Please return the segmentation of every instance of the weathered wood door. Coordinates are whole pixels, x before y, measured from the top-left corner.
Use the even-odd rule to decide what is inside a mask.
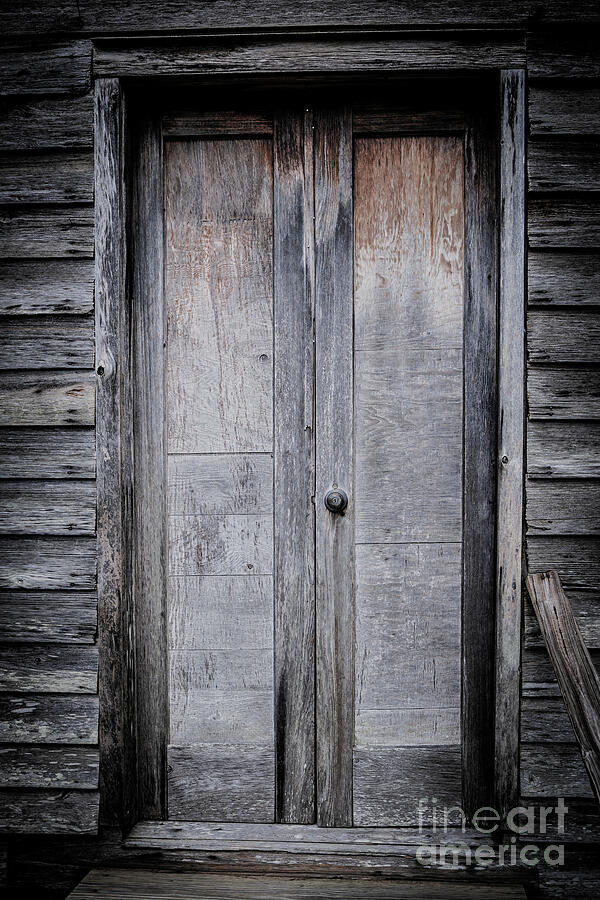
[[[422,798],[427,822],[433,803],[457,806],[489,800],[492,691],[495,315],[492,219],[481,197],[493,193],[493,164],[473,123],[413,116],[408,124],[400,111],[335,106],[260,113],[207,113],[167,119],[164,139],[166,496],[168,519],[166,597],[169,726],[167,759],[169,819],[373,825],[416,824]]]

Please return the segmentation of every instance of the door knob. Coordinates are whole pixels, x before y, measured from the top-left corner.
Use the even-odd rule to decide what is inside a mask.
[[[333,513],[342,513],[346,508],[348,504],[348,496],[342,489],[336,488],[328,491],[325,495],[324,500],[326,508]]]

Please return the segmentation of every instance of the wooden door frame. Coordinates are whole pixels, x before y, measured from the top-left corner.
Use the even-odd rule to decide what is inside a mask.
[[[496,195],[499,234],[496,266],[498,313],[497,381],[498,385],[496,546],[494,747],[492,751],[496,807],[505,813],[518,800],[524,424],[525,186],[525,83],[523,42],[519,35],[472,38],[401,35],[358,36],[335,30],[326,40],[308,35],[246,37],[215,48],[215,39],[195,45],[125,47],[98,41],[95,51],[96,365],[97,381],[96,422],[97,448],[98,562],[101,821],[127,828],[143,817],[164,811],[163,786],[151,774],[165,765],[159,745],[165,742],[156,714],[165,704],[165,672],[146,651],[164,639],[153,631],[153,619],[137,616],[133,601],[134,583],[153,574],[136,571],[131,552],[133,524],[163,513],[135,484],[136,457],[132,457],[132,441],[151,420],[152,409],[145,407],[141,431],[132,414],[132,359],[136,354],[150,366],[155,390],[161,390],[160,344],[149,325],[137,339],[131,321],[131,294],[144,278],[160,283],[162,243],[149,244],[132,256],[127,247],[128,200],[132,183],[140,193],[136,201],[153,216],[162,206],[156,134],[136,156],[140,165],[130,172],[128,100],[131,87],[149,89],[153,83],[149,73],[174,87],[209,70],[219,74],[271,74],[295,76],[325,70],[335,76],[392,71],[418,75],[492,71],[497,77],[500,93],[498,130],[499,183]],[[140,759],[140,748],[149,738],[154,769]],[[159,445],[140,444],[146,460],[161,452]],[[160,549],[155,563],[159,572],[164,564]],[[153,610],[160,623],[165,609]]]

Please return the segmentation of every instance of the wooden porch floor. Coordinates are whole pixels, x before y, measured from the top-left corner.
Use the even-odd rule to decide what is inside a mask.
[[[167,872],[154,870],[108,868],[92,870],[69,896],[70,900],[164,900],[269,900],[364,900],[452,900],[524,900],[526,893],[521,885],[480,883],[470,885],[458,882],[393,880],[368,877],[345,878],[289,877],[277,875],[231,875],[190,872]]]

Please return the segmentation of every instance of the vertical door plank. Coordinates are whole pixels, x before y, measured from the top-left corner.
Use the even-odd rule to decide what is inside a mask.
[[[352,157],[351,114],[347,108],[319,111],[315,118],[316,372],[316,548],[317,690],[316,714],[317,730],[317,822],[324,827],[352,825],[353,649],[354,532],[353,495],[353,311],[352,290]],[[329,512],[324,505],[324,494],[335,485],[345,490],[349,498],[349,506],[344,515]]]
[[[465,247],[466,277],[465,304],[464,421],[463,568],[463,635],[462,748],[464,799],[467,813],[492,801],[494,740],[494,669],[496,452],[497,412],[496,389],[496,306],[497,302],[496,249],[496,207],[492,198],[496,197],[494,140],[489,120],[476,116],[467,131],[465,178]]]
[[[276,117],[274,147],[274,432],[275,640],[276,820],[288,823],[314,823],[315,816],[314,640],[315,636],[314,563],[314,507],[311,499],[314,492],[313,388],[313,293],[314,259],[312,114],[307,109],[305,113],[290,111]]]
[[[521,604],[521,573],[523,494],[524,398],[525,238],[525,106],[524,73],[520,70],[507,70],[501,73],[500,209],[499,314],[499,407],[497,563],[495,777],[496,807],[505,815],[518,801]]]

